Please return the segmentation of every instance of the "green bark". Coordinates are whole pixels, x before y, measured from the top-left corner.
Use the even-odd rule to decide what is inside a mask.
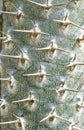
[[[83,98],[84,87],[83,85],[84,75],[83,73],[84,69],[84,65],[77,65],[75,70],[71,71],[67,70],[66,66],[68,64],[72,54],[76,53],[76,60],[80,63],[84,63],[84,59],[83,57],[84,53],[83,40],[80,40],[83,42],[76,42],[76,38],[80,37],[81,31],[83,34],[83,29],[80,29],[72,25],[68,25],[65,29],[62,29],[60,25],[52,19],[63,20],[65,12],[69,12],[69,19],[74,22],[74,23],[83,27],[84,17],[84,1],[80,0],[78,6],[74,4],[73,0],[53,0],[52,3],[55,4],[61,3],[65,3],[66,5],[53,8],[49,16],[47,17],[42,15],[43,11],[41,8],[35,6],[26,0],[13,0],[11,1],[17,8],[21,6],[22,12],[28,17],[24,17],[23,20],[16,24],[16,16],[12,15],[3,14],[3,32],[7,34],[11,35],[14,45],[11,50],[6,50],[6,44],[3,39],[2,44],[2,50],[0,55],[16,55],[21,54],[20,48],[28,51],[28,56],[31,61],[29,63],[29,68],[25,69],[18,68],[18,59],[10,58],[5,57],[1,56],[0,57],[2,64],[2,72],[1,70],[2,76],[0,76],[6,78],[10,76],[7,73],[7,72],[14,76],[15,80],[17,81],[15,87],[16,85],[16,90],[10,90],[7,85],[7,81],[1,81],[1,98],[3,98],[7,101],[8,105],[8,112],[5,114],[1,113],[1,122],[12,121],[16,119],[13,114],[20,116],[21,114],[26,119],[26,123],[25,130],[51,130],[49,129],[58,130],[68,130],[70,124],[57,118],[57,124],[52,128],[49,127],[52,125],[47,125],[46,121],[40,122],[43,118],[47,116],[53,107],[55,107],[58,115],[68,120],[73,119],[74,122],[79,121],[79,124],[76,126],[82,130],[84,129],[83,122],[84,124],[84,109],[81,114],[77,112],[75,107],[78,102],[78,97]],[[33,26],[32,21],[38,24],[41,31],[50,34],[48,35],[42,35],[39,41],[35,41],[31,42],[30,36],[26,33],[16,32],[12,30],[15,29],[30,30]],[[65,50],[69,51],[69,53],[58,51],[53,60],[46,59],[45,53],[48,51],[39,51],[35,48],[40,48],[48,46],[51,40],[56,39],[57,47]],[[23,99],[27,98],[30,91],[33,91],[35,96],[40,101],[37,101],[37,108],[33,111],[27,110],[25,106],[25,102],[15,103],[11,103],[14,101]],[[36,83],[37,77],[32,77],[22,76],[25,74],[30,74],[38,72],[40,65],[44,65],[46,73],[53,75],[51,76],[46,76],[46,80],[41,84]],[[61,79],[65,79],[65,84],[68,88],[73,89],[79,90],[79,92],[68,92],[68,93],[62,102],[63,96],[58,96],[55,91],[60,87]],[[13,130],[18,129],[15,124],[7,124],[2,126],[2,130],[8,129],[6,130]],[[7,8],[4,9],[13,12],[17,10],[10,4],[8,4]],[[40,3],[44,3],[44,0],[32,0]],[[43,78],[42,76],[39,78]]]

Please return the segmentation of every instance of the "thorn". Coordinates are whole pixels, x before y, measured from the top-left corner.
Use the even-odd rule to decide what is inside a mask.
[[[32,91],[30,91],[27,98],[20,100],[13,101],[12,103],[24,102],[27,101],[37,101],[38,103],[39,100],[35,98],[34,93],[33,95]]]
[[[62,51],[60,52],[71,53],[68,51],[57,47],[56,42],[53,40],[51,40],[50,43],[50,45],[46,47],[42,48],[38,48],[35,50],[41,51],[45,51],[45,57],[49,60],[53,60],[56,56],[57,55],[56,51]]]
[[[20,19],[22,17],[28,17],[22,12],[23,11],[19,9],[11,2],[9,3],[17,10],[16,14],[15,14],[17,19]]]
[[[72,122],[64,118],[57,115],[55,107],[53,108],[52,109],[48,115],[49,116],[47,116],[40,121],[41,122],[45,121],[49,121],[51,123],[52,121],[53,123],[56,118],[62,120],[66,122],[70,123]]]
[[[72,89],[66,88],[66,91],[77,92],[78,92],[80,91],[76,89]]]
[[[30,61],[28,58],[18,55],[17,56],[13,55],[0,55],[0,57],[13,58],[18,59],[22,59],[22,58],[26,60]]]
[[[15,15],[17,19],[20,19],[20,17],[25,17],[27,15],[24,15],[22,11],[18,9],[18,11],[16,12],[2,11],[0,11],[0,13],[12,15]]]
[[[35,110],[36,106],[37,106],[37,102],[39,102],[39,101],[34,95],[31,91],[30,91],[27,98],[19,100],[14,101],[11,103],[15,103],[26,102],[25,107],[27,107],[27,109],[32,111]]]
[[[34,73],[32,74],[23,74],[23,76],[26,76],[30,77],[35,76],[53,76],[51,74],[41,73]]]
[[[25,130],[26,121],[25,120],[23,117],[20,117],[15,114],[13,114],[17,119],[18,123],[17,121],[17,126],[18,128],[22,128],[22,130]]]
[[[12,12],[4,11],[0,11],[0,13],[7,14],[16,15],[18,13],[16,12]]]
[[[78,124],[80,122],[78,121],[76,122],[72,122],[72,124],[70,125],[74,126]]]
[[[25,99],[13,101],[11,102],[14,103],[24,102],[28,100],[27,98]]]
[[[77,58],[76,54],[77,53],[73,54],[70,60],[70,62],[74,62],[76,59]]]
[[[17,120],[13,121],[11,121],[5,122],[0,122],[0,126],[1,125],[9,124],[16,123],[19,121]]]
[[[6,73],[9,74],[7,75],[11,77],[12,76],[11,73],[10,74],[7,70]]]
[[[37,73],[29,74],[23,74],[23,76],[26,76],[30,77],[35,76],[53,76],[51,74],[47,74],[44,70],[44,69],[40,64],[40,67]]]
[[[45,121],[48,120],[52,122],[53,122],[53,121],[56,117],[56,111],[55,107],[53,108],[52,109],[48,115],[49,116],[44,117],[40,122],[40,123]],[[51,119],[52,117],[52,121]]]
[[[12,30],[16,32],[20,32],[24,33],[22,32],[30,34],[37,37],[39,35],[50,35],[48,33],[42,32],[39,30],[34,30],[34,28],[30,30],[22,30],[14,29]]]
[[[25,130],[25,122],[24,118],[20,117],[16,116],[18,115],[12,114],[18,119],[14,121],[5,122],[1,122],[0,125],[8,124],[17,123],[17,127],[21,127],[23,129],[21,130]]]
[[[19,56],[9,55],[0,55],[0,57],[12,58],[18,59],[22,57]]]
[[[18,12],[19,10],[11,1],[10,3]]]
[[[76,62],[76,54],[71,58],[73,59],[70,59],[69,63],[70,61],[70,63],[66,65],[66,68],[70,70],[71,71],[73,71],[74,70],[76,66],[80,65],[84,65],[84,63],[78,62]]]
[[[3,33],[5,32],[0,31],[0,33],[7,37],[7,34]]]
[[[0,40],[3,40],[7,38],[4,36],[2,37],[0,37]]]
[[[61,20],[53,19],[54,22],[62,24],[62,26],[65,26],[72,25],[80,29],[84,30],[84,27],[82,27],[69,20],[69,13],[68,15],[66,14],[63,20]]]
[[[0,81],[7,81],[11,78],[0,78]]]
[[[13,116],[17,118],[18,119],[20,119],[20,117],[13,113]]]
[[[70,123],[72,122],[64,118],[57,115],[56,117],[59,119],[64,121],[68,123]]]
[[[79,121],[77,122],[72,122],[69,127],[69,130],[74,130],[72,129],[79,130],[83,130],[75,126],[79,123]]]
[[[60,48],[54,47],[54,44],[52,47],[51,43],[49,46],[42,48],[38,48],[35,50],[42,51],[51,51],[49,50],[54,51],[56,50],[68,53],[70,53],[70,52]]]
[[[46,1],[45,4],[41,4],[31,0],[26,0],[29,2],[35,5],[36,6],[37,6],[45,10],[49,10],[57,6],[62,6],[67,5],[65,3],[61,4],[49,4],[49,1]]]
[[[84,30],[84,27],[82,27],[78,25],[71,21],[70,20],[70,24],[80,29]]]
[[[66,66],[67,68],[70,67],[80,65],[84,65],[84,63],[76,62],[72,63],[71,63]]]
[[[30,34],[37,37],[39,35],[50,35],[48,33],[42,32],[41,31],[37,25],[35,25],[37,24],[33,25],[33,28],[29,30],[23,30],[13,29],[13,31],[18,32],[22,32]]]
[[[57,91],[56,89],[56,94],[59,95],[63,95],[66,91],[73,92],[79,92],[79,90],[74,89],[70,89],[66,87],[60,87]]]
[[[80,105],[81,108],[84,108],[84,105]]]

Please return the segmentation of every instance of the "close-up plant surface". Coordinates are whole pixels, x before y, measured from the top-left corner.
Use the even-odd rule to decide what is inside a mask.
[[[84,0],[19,0],[0,0],[0,85],[1,92],[0,103],[0,126],[2,130],[15,130],[19,129],[26,130],[51,130],[49,129],[58,130],[84,130],[84,96],[83,98],[84,88],[83,82],[84,80],[84,57],[83,59],[84,51],[84,15]]]

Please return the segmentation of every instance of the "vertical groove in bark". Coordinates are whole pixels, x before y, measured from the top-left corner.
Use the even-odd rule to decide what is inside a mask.
[[[1,13],[0,15],[0,31],[2,31],[3,25],[3,18]],[[0,10],[4,9],[3,8],[3,0],[0,0]],[[0,40],[0,50],[1,52],[2,44],[2,40]],[[0,38],[2,36],[1,32],[0,34]]]
[[[3,17],[1,13],[0,15],[0,31],[4,30],[3,29]],[[3,0],[0,0],[0,10],[4,9],[3,8]],[[1,53],[2,45],[2,40],[0,40],[0,51]],[[0,82],[0,98],[1,96],[1,80]],[[0,38],[2,36],[1,32],[0,34]],[[1,71],[0,73],[0,78],[1,76]],[[1,125],[0,128],[1,130]],[[1,120],[1,119],[0,118],[0,120]]]

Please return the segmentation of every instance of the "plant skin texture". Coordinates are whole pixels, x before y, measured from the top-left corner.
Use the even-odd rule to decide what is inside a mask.
[[[84,8],[84,0],[0,0],[0,87],[1,91],[0,100],[0,129],[3,130],[84,130],[84,68]]]

